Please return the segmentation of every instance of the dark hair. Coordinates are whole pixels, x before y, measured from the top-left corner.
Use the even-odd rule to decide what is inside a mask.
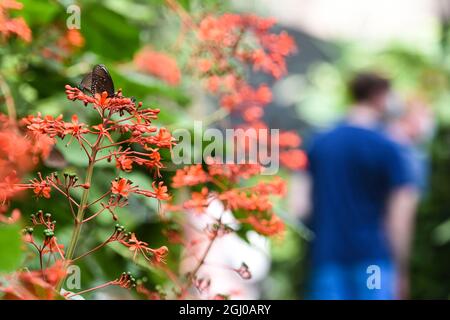
[[[356,75],[350,83],[349,87],[349,91],[351,96],[355,102],[361,102],[369,100],[376,95],[384,92],[390,89],[390,81],[383,77],[374,73],[361,73]]]

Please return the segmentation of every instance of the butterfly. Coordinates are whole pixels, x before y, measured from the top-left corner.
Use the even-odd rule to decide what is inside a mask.
[[[105,65],[99,64],[94,66],[91,72],[84,76],[78,87],[81,90],[89,92],[93,97],[96,93],[100,94],[106,91],[109,97],[114,97],[115,95],[114,84],[112,79]]]

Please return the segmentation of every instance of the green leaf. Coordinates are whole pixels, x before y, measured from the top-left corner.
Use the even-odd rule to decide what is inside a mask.
[[[65,12],[65,9],[56,3],[46,0],[21,0],[20,2],[24,5],[23,9],[19,13],[26,20],[28,24],[32,26],[36,25],[37,26],[47,24],[51,22],[58,13]]]
[[[117,13],[124,15],[128,19],[132,21],[138,21],[142,23],[153,23],[158,17],[157,13],[155,12],[154,8],[147,3],[136,3],[133,1],[105,1],[105,6]]]
[[[125,17],[99,4],[92,4],[82,8],[82,22],[81,29],[86,40],[86,49],[94,52],[101,56],[110,60],[115,59],[119,60],[123,59],[127,60],[132,58],[135,50],[139,48],[139,31],[137,27],[129,23]]]
[[[20,226],[16,224],[12,224],[10,225],[0,225],[0,272],[11,272],[17,269],[20,265],[21,260],[22,256],[21,243]]]
[[[167,86],[154,78],[153,77],[135,73],[120,73],[112,69],[110,71],[116,85],[122,89],[126,96],[134,95],[140,99],[143,99],[147,96],[167,98],[174,101],[180,105],[185,106],[191,103],[191,98],[185,95],[181,88]]]

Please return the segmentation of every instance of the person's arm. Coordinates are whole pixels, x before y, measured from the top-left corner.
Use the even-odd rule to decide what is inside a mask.
[[[408,186],[403,186],[393,190],[388,203],[387,222],[387,228],[392,250],[398,273],[398,298],[403,299],[407,299],[409,294],[409,263],[413,231],[414,227],[415,215],[418,199],[418,192],[414,187]]]

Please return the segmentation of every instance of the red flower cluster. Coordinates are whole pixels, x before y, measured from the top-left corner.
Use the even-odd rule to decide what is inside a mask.
[[[50,44],[45,46],[42,50],[42,54],[45,58],[63,62],[72,56],[78,50],[84,46],[85,40],[83,36],[79,30],[75,29],[70,29],[63,31],[59,28],[55,26],[54,28],[49,30]]]
[[[51,191],[50,182],[48,182],[48,179],[43,179],[40,173],[39,174],[39,179],[34,178],[36,179],[31,180],[31,184],[33,189],[34,194],[38,197],[43,197],[49,199],[51,196]]]
[[[285,57],[294,52],[296,48],[294,40],[285,32],[278,34],[270,33],[270,29],[275,25],[276,21],[273,19],[266,19],[251,14],[241,15],[228,13],[218,17],[207,16],[200,22],[198,35],[201,40],[218,47],[223,47],[232,50],[232,55],[243,62],[253,65],[256,70],[260,70],[272,74],[276,79],[286,73],[286,68]],[[241,40],[249,31],[253,36],[255,40],[259,45],[259,48],[240,47]],[[225,55],[230,57],[230,54]]]
[[[65,34],[59,39],[58,43],[60,48],[64,50],[69,52],[76,48],[80,48],[84,46],[85,42],[84,38],[81,33],[78,29],[70,29],[65,32]]]
[[[271,90],[265,84],[257,88],[252,88],[241,75],[242,66],[252,66],[254,70],[269,73],[277,79],[287,72],[285,58],[296,50],[295,41],[284,32],[279,34],[271,33],[270,30],[275,23],[274,19],[266,19],[251,15],[225,14],[219,17],[209,16],[200,21],[198,29],[198,37],[200,41],[194,59],[194,63],[199,71],[201,77],[205,79],[206,87],[211,93],[219,95],[222,106],[231,111],[240,111],[246,122],[258,121],[263,115],[262,108],[271,102],[272,97]],[[241,67],[235,63],[240,61]]]
[[[0,291],[4,293],[3,299],[10,300],[51,300],[60,298],[60,295],[54,290],[54,286],[58,283],[59,280],[65,277],[66,271],[64,267],[64,263],[60,260],[57,260],[51,267],[37,271],[19,271],[6,277],[7,282],[7,286],[0,286]]]
[[[174,177],[172,186],[176,188],[185,186],[192,187],[208,183],[212,184],[212,188],[202,187],[200,192],[192,191],[189,199],[179,206],[170,206],[172,210],[188,209],[198,214],[204,213],[211,200],[216,199],[222,201],[227,209],[231,210],[239,221],[250,224],[255,227],[256,231],[264,235],[273,235],[282,233],[284,229],[284,225],[281,221],[273,212],[269,196],[283,196],[286,192],[285,182],[278,177],[266,182],[260,182],[253,186],[239,187],[235,186],[242,180],[246,180],[261,173],[262,169],[259,165],[245,165],[223,164],[216,163],[209,158],[208,165],[204,168],[200,165],[195,165],[186,167],[177,171]],[[266,221],[270,221],[270,228],[259,227],[267,225]]]
[[[206,89],[218,98],[220,105],[228,111],[239,114],[244,121],[241,128],[268,129],[263,121],[264,109],[272,100],[272,90],[265,84],[253,87],[246,80],[242,72],[251,68],[255,71],[266,72],[277,79],[286,73],[286,57],[296,50],[294,40],[284,32],[277,34],[270,31],[276,21],[251,15],[225,14],[221,16],[208,15],[198,23],[174,1],[166,0],[170,7],[178,13],[184,25],[195,33],[196,39],[189,66],[201,80]],[[184,242],[180,230],[171,229],[167,233],[178,243],[183,243],[188,249],[187,256],[192,255],[196,264],[188,274],[188,286],[194,286],[202,293],[209,285],[209,280],[197,278],[197,273],[204,263],[212,244],[217,238],[235,231],[222,221],[222,216],[216,217],[206,210],[213,201],[223,203],[224,209],[232,212],[236,220],[263,235],[270,236],[282,234],[285,227],[283,222],[273,211],[272,196],[283,196],[286,192],[285,182],[277,177],[269,181],[263,181],[252,185],[251,181],[259,175],[263,169],[260,165],[225,164],[208,159],[204,164],[191,165],[178,170],[173,178],[172,184],[174,188],[189,187],[190,191],[189,197],[180,204],[167,205],[166,209],[172,211],[188,211],[214,221],[203,230],[206,234],[206,239],[200,236]],[[282,164],[292,169],[297,169],[304,166],[305,160],[303,152],[298,149],[301,143],[300,137],[295,132],[281,132],[279,143]],[[244,263],[239,269],[232,269],[246,279],[252,276]],[[202,256],[197,258],[197,244],[207,240]],[[190,226],[195,234],[201,233],[195,226]]]
[[[156,51],[149,47],[145,47],[136,54],[134,58],[134,63],[138,70],[147,73],[156,77],[164,81],[168,84],[173,86],[178,85],[181,79],[181,73],[177,65],[176,60],[169,56],[163,53]]]
[[[287,131],[283,132],[280,132],[279,139],[280,163],[285,167],[291,170],[297,170],[304,169],[307,164],[307,157],[305,152],[299,149],[302,142],[301,138],[296,132],[292,131]]]
[[[18,193],[22,189],[17,184],[22,176],[34,168],[40,158],[45,159],[50,153],[53,143],[49,138],[40,134],[25,135],[17,124],[12,122],[5,115],[0,115],[0,222],[12,222],[17,220],[19,216],[17,210],[13,212],[15,214],[10,218],[5,217],[8,207],[8,201]]]
[[[31,132],[38,134],[44,134],[52,138],[57,137],[64,139],[67,135],[77,140],[85,150],[93,145],[84,137],[88,134],[97,136],[97,142],[103,142],[107,141],[111,144],[103,144],[97,143],[99,149],[115,149],[110,151],[110,155],[97,160],[116,160],[116,167],[126,172],[132,171],[133,164],[144,166],[155,171],[158,176],[162,166],[159,148],[170,148],[175,144],[175,140],[167,129],[163,128],[159,129],[152,125],[152,121],[158,117],[159,109],[143,109],[141,103],[137,104],[131,99],[123,97],[120,92],[115,97],[107,97],[106,91],[102,94],[97,94],[93,97],[87,95],[77,88],[66,86],[66,92],[69,99],[82,101],[86,104],[92,104],[94,109],[101,115],[103,122],[90,127],[83,123],[79,122],[77,115],[72,116],[72,122],[64,122],[61,115],[57,117],[47,116],[43,117],[39,114],[35,116],[29,116],[23,121]],[[115,132],[122,134],[131,133],[130,138],[114,143],[110,135]],[[135,145],[139,146],[145,151],[137,151],[131,147]],[[119,120],[112,119],[115,113],[123,116]],[[125,113],[129,114],[123,117]]]
[[[160,177],[160,169],[164,167],[159,150],[172,148],[175,142],[168,129],[155,127],[152,123],[158,117],[159,111],[142,107],[142,103],[137,103],[132,99],[123,96],[120,91],[111,96],[105,92],[89,96],[79,89],[66,85],[66,92],[68,99],[81,101],[92,108],[100,117],[100,123],[90,126],[80,121],[77,115],[73,115],[70,122],[64,121],[62,116],[29,116],[20,122],[27,127],[30,137],[46,137],[53,144],[56,138],[68,140],[66,144],[76,141],[85,152],[88,165],[84,183],[78,182],[78,176],[65,173],[62,179],[56,172],[44,177],[39,173],[37,178],[32,180],[27,184],[15,184],[19,189],[26,188],[32,189],[37,197],[50,198],[53,191],[60,193],[68,200],[70,210],[76,223],[71,242],[66,252],[62,251],[63,246],[57,243],[54,234],[55,221],[50,220],[51,215],[40,212],[30,218],[34,226],[44,226],[44,242],[40,246],[33,238],[33,227],[25,228],[25,240],[37,249],[40,257],[47,253],[58,253],[59,260],[65,260],[67,265],[92,253],[111,242],[116,241],[129,248],[134,257],[141,256],[156,265],[163,263],[169,249],[165,246],[155,249],[150,248],[147,243],[138,240],[134,233],[125,232],[124,226],[116,225],[115,233],[104,242],[93,249],[75,258],[73,256],[80,231],[79,227],[106,211],[111,213],[113,220],[118,220],[115,210],[127,205],[130,194],[142,195],[164,201],[170,199],[167,188],[162,181],[153,181],[151,190],[141,189],[126,178],[119,177],[111,182],[111,187],[99,197],[90,201],[89,196],[95,164],[101,161],[115,161],[117,168],[125,172],[133,171],[134,165],[140,165],[154,172],[155,177]],[[127,288],[134,286],[134,279],[126,275],[98,287],[82,291],[87,292],[110,285],[117,285]],[[73,189],[82,189],[81,201],[72,196]],[[100,208],[97,212],[90,212],[94,204],[98,204]],[[60,288],[63,279],[59,279],[56,289]],[[66,298],[72,297],[75,293],[69,293]]]
[[[36,135],[45,135],[52,139],[56,137],[63,139],[67,136],[71,137],[69,143],[74,139],[80,144],[91,162],[96,162],[104,160],[109,161],[116,160],[116,167],[126,172],[131,172],[134,164],[143,166],[155,171],[155,175],[160,176],[159,170],[164,167],[161,161],[160,148],[171,148],[175,142],[169,131],[164,128],[159,129],[152,125],[152,121],[157,118],[159,110],[143,109],[141,103],[137,104],[131,99],[123,97],[120,92],[113,97],[107,97],[106,91],[102,94],[97,94],[93,97],[87,95],[77,88],[66,86],[66,93],[69,100],[79,100],[87,104],[92,104],[93,108],[101,115],[102,123],[90,127],[79,120],[77,115],[72,116],[72,122],[63,121],[62,115],[57,117],[37,115],[28,117],[22,120],[30,132]],[[119,178],[112,182],[111,191],[112,195],[128,198],[129,194],[133,193],[164,200],[169,200],[168,189],[162,182],[152,182],[153,191],[141,189],[136,186],[131,186],[132,182],[124,178]],[[66,182],[62,183],[60,179],[52,175],[45,178],[34,179],[26,186],[33,189],[34,193],[38,196],[49,198],[52,187],[62,186],[67,187]],[[114,143],[111,137],[112,133],[124,134],[129,132],[129,138]],[[94,158],[99,150],[110,150],[109,155]],[[96,135],[96,141],[93,145],[85,135]],[[89,186],[78,184],[72,184],[71,187],[78,187],[89,188]],[[113,118],[114,114],[119,114],[120,118]],[[135,145],[143,150],[136,150]],[[108,207],[111,208],[111,201]]]
[[[285,58],[296,50],[295,42],[285,31],[278,34],[269,31],[275,25],[275,20],[262,18],[252,15],[225,14],[219,17],[207,16],[199,23],[198,32],[199,42],[194,61],[201,78],[205,79],[206,88],[213,94],[218,96],[221,106],[232,112],[239,112],[245,123],[242,127],[261,128],[268,128],[262,120],[264,113],[263,108],[272,101],[272,91],[267,85],[263,84],[256,88],[249,85],[241,74],[241,70],[249,66],[255,70],[267,73],[278,79],[287,72]],[[306,167],[306,154],[299,149],[301,138],[295,132],[281,132],[280,139],[280,163],[288,169],[296,170]],[[250,43],[249,36],[254,40],[251,46]],[[241,66],[236,65],[236,61],[240,62]]]
[[[132,186],[132,182],[124,178],[120,178],[112,182],[111,190],[112,194],[116,195],[121,197],[128,198],[130,193],[140,194],[145,196],[154,198],[165,201],[170,199],[170,195],[168,193],[168,187],[164,186],[162,181],[157,185],[155,181],[152,184],[153,191],[145,190],[141,189],[137,186]]]
[[[165,245],[157,249],[153,249],[148,246],[148,243],[141,241],[137,239],[133,232],[126,240],[119,240],[123,245],[129,248],[129,250],[133,252],[133,260],[135,260],[138,255],[142,257],[149,262],[156,264],[164,263],[166,257],[168,253],[168,249]]]
[[[259,233],[267,236],[271,236],[280,234],[280,232],[284,230],[285,226],[283,221],[276,215],[272,215],[268,218],[263,218],[255,216],[250,216],[241,220],[241,222],[246,223],[252,226],[255,231]]]
[[[20,38],[26,42],[31,42],[32,37],[32,33],[30,29],[25,21],[22,17],[12,18],[10,17],[9,12],[11,10],[20,10],[23,8],[23,4],[14,0],[0,0],[0,33],[3,39],[7,39],[13,35],[15,35]]]

